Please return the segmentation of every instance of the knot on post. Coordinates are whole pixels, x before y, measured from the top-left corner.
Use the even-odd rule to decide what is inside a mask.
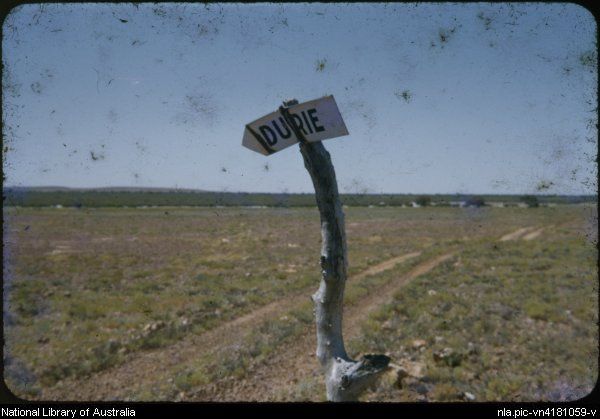
[[[327,266],[327,257],[322,255],[320,259],[320,265],[323,270],[325,270]]]
[[[297,103],[299,102],[295,99],[287,99],[283,101],[283,106],[286,107],[287,107],[299,104]]]

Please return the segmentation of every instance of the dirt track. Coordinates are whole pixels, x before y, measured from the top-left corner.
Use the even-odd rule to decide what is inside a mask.
[[[101,372],[86,379],[69,380],[46,391],[41,398],[47,400],[122,400],[143,384],[162,382],[173,368],[204,353],[216,352],[240,342],[252,329],[251,325],[256,325],[268,319],[282,315],[301,299],[307,298],[306,293],[293,295],[266,305],[203,334],[190,336],[170,346],[147,352],[133,354],[131,359],[124,364]],[[315,332],[313,326],[284,346],[271,358],[250,371],[249,376],[241,380],[226,378],[197,389],[193,393],[181,395],[185,401],[227,401],[276,400],[289,393],[297,382],[309,376],[320,377],[320,370],[314,354]],[[422,262],[410,271],[364,297],[360,302],[346,307],[344,314],[344,334],[347,341],[358,334],[360,324],[371,312],[387,302],[397,290],[411,280],[430,271],[457,253],[457,249]],[[354,276],[352,280],[357,280],[386,271],[407,260],[419,256],[421,252],[414,252],[387,260]],[[538,237],[545,228],[525,227],[500,237],[501,242],[520,239],[531,240]]]
[[[510,233],[503,236],[499,239],[500,242],[509,241],[518,239],[522,236],[533,230],[533,227],[524,227],[526,228],[521,228],[515,231]]]
[[[224,380],[213,384],[190,395],[187,399],[197,401],[282,401],[289,400],[297,383],[309,377],[322,381],[320,369],[314,352],[315,346],[316,333],[313,326],[292,342],[283,347],[266,363],[253,370],[248,378],[241,380]],[[387,302],[396,291],[411,280],[430,271],[440,264],[452,258],[459,250],[454,250],[421,263],[405,275],[400,277],[362,299],[359,304],[346,307],[344,313],[344,334],[346,342],[359,334],[361,322],[373,311]],[[521,228],[501,237],[498,241],[525,240],[531,240],[539,237],[544,228],[533,231],[534,227]],[[383,266],[390,263],[393,259],[371,268],[369,274],[375,274],[381,272]],[[361,275],[368,275],[365,271]]]
[[[282,315],[300,300],[306,300],[309,296],[304,292],[298,295],[295,294],[261,307],[249,313],[199,335],[191,335],[185,339],[167,347],[147,352],[132,354],[132,358],[123,364],[100,372],[85,379],[76,380],[70,379],[44,392],[41,398],[45,400],[123,400],[129,391],[143,383],[155,381],[160,378],[161,373],[201,354],[214,352],[241,341],[246,334],[252,329],[250,325],[256,325],[268,319]],[[356,275],[351,279],[359,280],[367,276],[378,274],[412,258],[419,256],[421,252],[413,252],[387,260]]]
[[[321,372],[314,353],[315,349],[316,330],[312,327],[280,349],[274,357],[251,372],[251,376],[246,379],[237,381],[225,380],[215,383],[190,395],[190,399],[196,401],[204,400],[221,401],[275,401],[291,391],[296,382],[309,376],[320,377]],[[408,282],[428,272],[437,266],[453,257],[456,252],[451,252],[433,258],[419,264],[408,273],[385,285],[361,300],[359,304],[348,306],[344,314],[344,333],[346,341],[356,336],[360,330],[360,324],[371,312],[387,302],[397,290]]]
[[[542,233],[547,227],[543,227],[541,228],[529,233],[522,237],[523,240],[528,241],[535,239],[541,235]]]

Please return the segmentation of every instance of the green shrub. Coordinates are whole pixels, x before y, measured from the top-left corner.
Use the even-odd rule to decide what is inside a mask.
[[[520,197],[520,201],[526,204],[530,208],[535,208],[539,207],[539,201],[537,197],[533,195],[527,195]]]
[[[431,204],[431,197],[424,195],[420,196],[419,196],[415,199],[415,203],[418,205],[423,207],[428,206]]]

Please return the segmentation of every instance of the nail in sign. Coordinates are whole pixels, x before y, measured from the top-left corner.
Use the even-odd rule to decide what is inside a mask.
[[[289,107],[289,112],[299,130],[303,133],[308,142],[316,142],[349,134],[343,120],[333,96],[332,95]],[[242,145],[264,155],[269,155],[295,144],[299,141],[292,130],[288,125],[279,111],[275,111],[246,125],[243,138]]]

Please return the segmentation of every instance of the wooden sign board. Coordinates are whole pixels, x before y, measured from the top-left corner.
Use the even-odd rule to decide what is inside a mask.
[[[343,120],[333,96],[331,95],[321,98],[291,106],[288,110],[296,125],[308,142],[316,142],[349,134]],[[278,110],[246,125],[243,138],[242,145],[264,155],[269,155],[293,145],[299,141]]]

